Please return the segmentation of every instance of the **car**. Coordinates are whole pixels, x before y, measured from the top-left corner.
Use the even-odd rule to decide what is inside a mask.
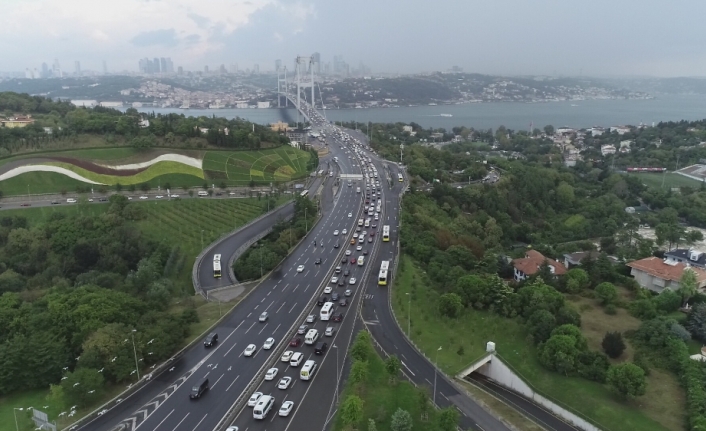
[[[228,431],[239,431],[239,427],[237,426],[230,426],[225,430]]]
[[[335,328],[330,326],[326,328],[325,331],[324,335],[329,337],[333,336],[335,332]]]
[[[347,306],[348,304],[348,299],[344,297],[340,299],[339,304],[341,306]]]
[[[263,312],[259,317],[258,321],[259,320],[261,322],[266,322],[268,320],[269,316],[268,312]]]
[[[357,281],[355,277],[351,277],[349,280],[349,285],[354,285],[356,282]]]
[[[334,236],[338,236],[339,235],[339,231],[338,230],[334,230],[333,234]]]
[[[324,295],[323,295],[318,298],[317,303],[318,306],[323,306],[327,301],[328,303],[328,297]]]
[[[218,334],[214,332],[208,334],[206,338],[204,340],[204,346],[207,347],[211,347],[215,345],[218,341]]]
[[[351,259],[350,262],[351,264],[355,264],[357,261],[357,260],[355,257]]]
[[[337,249],[341,246],[340,245],[339,243],[335,243],[333,247],[336,249]]]
[[[277,375],[279,370],[275,367],[273,367],[268,370],[265,376],[265,380],[268,381],[274,380],[274,379]]]
[[[373,238],[372,237],[368,237],[368,243],[372,243],[373,242]]]
[[[348,218],[352,218],[352,213],[348,213]]]
[[[253,356],[257,349],[256,345],[252,344],[249,344],[244,351],[243,355],[247,357]]]
[[[308,323],[315,323],[316,319],[317,316],[315,314],[311,314],[307,316],[306,321]],[[328,286],[326,287],[330,288],[330,286]]]
[[[342,235],[346,235],[347,233],[347,229],[343,229],[342,231]]]
[[[331,278],[330,282],[334,284],[338,282],[338,277],[335,276]]]
[[[335,272],[336,274],[340,274],[341,272],[341,268],[342,267],[338,266],[335,268]],[[346,261],[342,262],[342,263],[346,263],[344,262]]]
[[[298,328],[297,333],[297,334],[302,335],[306,333],[308,329],[308,325],[304,324],[303,324]]]
[[[140,200],[144,200],[148,199],[148,196],[143,196],[145,195],[139,197]]]
[[[346,289],[344,293],[344,296],[349,297],[352,295],[352,290],[350,289]]]
[[[59,203],[59,201],[55,200],[51,201],[51,204],[54,205],[58,205]]]
[[[289,345],[291,347],[298,347],[300,346],[302,341],[301,337],[294,337],[290,340]]]
[[[26,207],[28,207],[32,205],[29,203],[23,203],[19,206]]]
[[[304,271],[304,265],[299,265],[297,268],[297,272],[300,273]]]
[[[175,199],[180,197],[179,194],[172,194],[168,196],[171,198],[175,198]]]
[[[372,224],[371,227],[373,228],[377,228],[377,224]]]
[[[352,252],[351,250],[346,250],[345,253],[346,256],[350,256]]]
[[[333,293],[331,297],[331,301],[334,302],[339,300],[340,298],[340,297],[338,293]]]
[[[128,197],[127,199],[129,200],[133,200],[133,197],[129,196]]]
[[[278,415],[281,417],[287,417],[293,409],[294,405],[293,401],[288,400],[288,401],[283,402],[279,410]]]
[[[103,197],[99,198],[99,201],[102,202],[107,202],[108,200],[107,198]]]
[[[370,232],[369,236],[372,237],[376,236],[375,235],[375,232]]]
[[[357,232],[353,234],[353,238],[358,238],[359,234]]]
[[[374,218],[376,221],[379,220],[379,214],[376,213],[374,217]]]
[[[356,251],[362,251],[362,247],[363,246],[359,245],[356,247]]]
[[[361,227],[356,227],[356,232],[360,232],[361,231]]]
[[[257,403],[257,402],[263,395],[263,393],[261,392],[255,392],[250,398],[248,401],[247,405],[250,407],[254,407]]]
[[[289,387],[292,381],[292,377],[286,376],[282,378],[281,378],[277,386],[279,388],[277,389],[285,390]]]
[[[269,350],[273,347],[275,343],[275,339],[273,337],[268,337],[263,345],[263,349],[265,350]]]
[[[155,198],[157,199],[161,199],[165,196],[161,195],[156,195]]]
[[[321,258],[317,258],[314,263],[318,265],[319,263],[320,265],[322,261]]]
[[[340,287],[346,286],[345,285],[345,283],[343,279],[339,280],[339,281],[337,285]]]
[[[94,202],[94,199],[93,198],[89,198],[88,201],[89,202]]]
[[[362,253],[364,256],[368,255],[368,251],[367,250],[363,250]]]
[[[352,245],[356,244],[356,240],[355,239],[351,239],[350,244]]]
[[[343,313],[337,313],[332,316],[332,320],[335,322],[341,322],[343,318]]]
[[[281,358],[281,362],[289,362],[294,352],[290,350],[288,350],[284,352]]]
[[[345,276],[343,277],[348,277],[350,274],[350,270],[345,270],[343,274]]]
[[[67,203],[77,203],[77,200],[74,198],[68,198],[67,201]]]

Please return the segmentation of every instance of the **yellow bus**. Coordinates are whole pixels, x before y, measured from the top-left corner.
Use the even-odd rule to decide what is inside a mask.
[[[388,282],[389,266],[389,261],[382,261],[381,264],[378,281],[378,285],[382,286],[386,286]]]
[[[383,232],[382,237],[384,242],[389,242],[390,234],[390,226],[388,225],[384,225],[383,228]]]
[[[403,182],[404,180],[402,174],[398,173],[398,180],[399,182]]]

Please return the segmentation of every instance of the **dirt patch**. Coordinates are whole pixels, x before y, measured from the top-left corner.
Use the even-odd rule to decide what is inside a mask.
[[[205,178],[210,180],[221,179],[228,179],[227,173],[220,171],[203,170]]]
[[[64,157],[51,157],[50,160],[71,164],[91,172],[102,175],[123,176],[133,176],[148,169],[147,167],[138,169],[126,170],[118,170],[100,166],[86,160]]]

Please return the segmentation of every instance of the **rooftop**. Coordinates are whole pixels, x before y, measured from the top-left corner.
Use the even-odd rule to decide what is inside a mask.
[[[701,269],[689,266],[687,264],[681,263],[671,260],[666,261],[656,257],[649,257],[643,259],[627,263],[628,266],[634,269],[639,270],[658,278],[665,280],[679,281],[685,269],[688,268],[696,273],[697,279],[697,283],[701,284],[706,281],[706,271]]]
[[[566,269],[564,265],[552,259],[546,257],[536,250],[528,250],[526,253],[526,257],[512,260],[514,267],[528,275],[533,275],[537,273],[546,260],[549,265],[554,266],[554,274],[558,275],[562,275],[566,273]]]

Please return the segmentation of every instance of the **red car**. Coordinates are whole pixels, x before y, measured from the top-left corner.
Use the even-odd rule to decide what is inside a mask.
[[[355,264],[357,261],[357,259],[356,258],[352,258],[350,261],[351,264]]]
[[[369,234],[372,238],[375,234],[375,232],[373,231]]]
[[[22,203],[21,206],[23,207],[27,207],[32,205],[29,203]]]
[[[289,344],[290,347],[299,347],[301,344],[301,337],[293,337]]]

